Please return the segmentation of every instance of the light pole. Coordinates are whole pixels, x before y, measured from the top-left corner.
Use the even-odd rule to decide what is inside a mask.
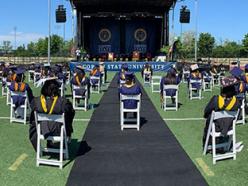
[[[50,65],[51,58],[50,60],[51,57],[50,56],[50,50],[51,42],[50,44],[51,40],[50,42],[51,28],[51,0],[48,0],[48,64]]]
[[[197,43],[198,35],[198,0],[195,0],[195,62],[197,62],[197,56],[198,54],[197,55],[198,49]]]

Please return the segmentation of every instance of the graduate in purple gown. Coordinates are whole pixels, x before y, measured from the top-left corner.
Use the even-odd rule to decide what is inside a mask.
[[[95,65],[93,69],[92,69],[90,73],[90,77],[99,77],[100,78],[101,77],[101,73],[99,67],[99,65]],[[91,85],[94,87],[97,83],[98,85],[98,80],[94,79],[90,79],[91,83]]]
[[[131,72],[126,72],[125,77],[126,81],[124,85],[119,89],[119,94],[126,95],[137,95],[141,94],[141,90],[140,86],[135,83],[135,77],[133,73]],[[124,103],[124,108],[129,109],[133,109],[137,108],[137,101],[135,100],[125,100]]]
[[[12,81],[9,87],[10,92],[11,91],[18,92],[26,92],[29,103],[31,102],[33,98],[33,94],[31,89],[28,84],[24,82],[25,75],[24,77],[24,75],[25,69],[17,68],[17,70],[15,72],[16,76],[15,81]],[[19,113],[21,113],[17,111],[21,109],[18,108],[25,103],[26,97],[18,95],[19,96],[12,96],[13,104],[15,104],[15,108],[16,114],[17,114],[21,117],[22,117],[22,114],[18,114]]]
[[[88,100],[90,97],[90,81],[88,77],[86,75],[84,70],[82,66],[77,66],[75,69],[75,73],[71,81],[71,84],[77,86],[81,87],[80,89],[76,89],[76,95],[79,95],[84,96],[86,91],[86,87],[88,91]]]
[[[193,64],[195,65],[191,65],[191,72],[189,78],[189,83],[190,81],[191,80],[200,80],[202,79],[202,75],[199,70],[199,68],[197,64]],[[201,83],[195,82],[197,83],[192,83],[192,88],[200,89],[201,87]]]
[[[128,72],[128,66],[125,62],[124,65],[123,63],[120,72],[119,70],[118,77],[118,84],[124,84],[126,80],[125,79],[125,73]]]
[[[176,75],[176,72],[174,68],[172,68],[167,72],[166,76],[164,76],[161,80],[160,85],[160,89],[161,101],[163,104],[163,96],[164,90],[163,92],[164,86],[165,85],[177,85],[179,84],[181,80],[179,76]],[[166,91],[166,95],[172,97],[176,95],[176,91],[178,90],[172,89],[167,89]],[[174,99],[171,100],[174,102]]]
[[[151,78],[153,74],[153,70],[150,64],[149,63],[145,63],[145,64],[142,69],[141,72],[142,78],[146,78],[145,79],[145,81],[149,81]],[[144,76],[145,74],[145,77]]]

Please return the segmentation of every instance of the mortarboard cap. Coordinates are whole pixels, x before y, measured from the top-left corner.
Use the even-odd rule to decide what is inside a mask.
[[[235,77],[229,76],[230,77],[226,77],[222,78],[221,83],[222,87],[227,87],[235,85],[237,83],[237,79]]]
[[[232,75],[232,76],[236,77],[240,77],[243,71],[239,68],[238,67],[234,67],[230,72]]]

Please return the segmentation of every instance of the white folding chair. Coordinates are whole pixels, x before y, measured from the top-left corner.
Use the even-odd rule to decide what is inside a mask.
[[[201,86],[200,88],[194,88],[192,85],[196,83],[202,85],[202,80],[196,80],[190,79],[189,84],[189,94],[190,100],[195,99],[200,99],[202,98],[201,93],[202,95],[202,90]]]
[[[236,122],[238,115],[239,111],[221,111],[217,112],[213,111],[211,115],[210,123],[209,126],[207,134],[206,139],[204,146],[203,155],[206,155],[207,151],[208,150],[212,150],[213,162],[213,164],[216,164],[217,159],[218,160],[230,158],[236,159],[236,129],[235,131]],[[224,119],[222,118],[233,118],[232,127],[233,128],[229,130],[227,134],[229,137],[229,138],[228,142],[224,142],[222,143],[216,144],[216,138],[221,137],[223,137],[222,136],[221,132],[216,132],[215,128],[215,124],[216,120],[220,119]],[[222,154],[217,154],[216,149],[220,149],[218,148],[224,148],[225,151],[230,151]],[[212,137],[212,143],[210,146],[209,143],[210,137]],[[232,145],[232,150],[230,150],[230,149]]]
[[[211,82],[213,82],[213,86],[220,86],[220,79],[221,81],[220,77],[220,73],[216,74],[218,75],[213,75],[212,77],[213,81]]]
[[[74,110],[82,110],[87,111],[88,105],[88,90],[87,85],[83,86],[79,86],[73,85],[73,106]],[[76,90],[78,90],[79,89],[85,89],[85,95],[81,96],[83,95],[78,95],[76,94]],[[84,101],[83,102],[83,105],[80,105],[80,100]],[[76,102],[79,100],[79,103]]]
[[[37,86],[37,84],[41,78],[41,73],[39,72],[34,72],[34,79],[33,83],[34,81],[34,86]]]
[[[0,84],[2,84],[3,76],[3,72],[1,70],[0,72]]]
[[[140,116],[141,98],[141,94],[137,95],[124,95],[120,94],[120,114],[121,130],[123,130],[125,128],[136,128],[139,132],[140,126]],[[128,109],[124,108],[124,101],[126,100],[133,100],[137,101],[137,108],[133,109]],[[135,118],[125,118],[125,114],[123,113],[136,113],[137,115],[137,117]],[[127,122],[130,123],[132,124],[127,124]]]
[[[162,78],[160,77],[162,76],[152,76],[151,83],[152,92],[160,92],[160,83]]]
[[[64,95],[65,89],[65,85],[63,80],[58,80],[59,84],[60,82],[60,87],[59,88],[61,97],[65,96]]]
[[[183,70],[183,83],[187,83],[188,81],[188,79],[190,75],[190,71],[188,70]]]
[[[102,83],[105,84],[106,83],[105,80],[105,71],[102,71],[101,73]]]
[[[11,82],[7,82],[6,85],[6,97],[7,95],[6,101],[6,105],[10,105],[11,103],[11,96],[10,92],[9,87],[11,84]]]
[[[169,110],[176,110],[177,112],[178,108],[178,89],[179,89],[178,85],[164,85],[163,88],[163,106],[162,104],[164,111]],[[176,90],[176,92],[175,96],[172,96],[172,97],[168,95],[166,95],[166,90]],[[175,101],[175,103],[174,103],[169,104],[168,102],[168,98],[169,100],[174,99]]]
[[[10,91],[11,102],[10,107],[10,123],[16,122],[18,123],[22,123],[26,124],[27,122],[27,117],[29,109],[29,104],[27,96],[27,92],[22,92]],[[24,115],[17,117],[17,114],[15,112],[15,104],[13,102],[13,96],[20,96],[25,98],[25,100],[24,104],[19,106],[18,108],[19,110],[18,112],[22,111],[20,112]]]
[[[212,85],[213,85],[212,81],[212,77],[203,76],[203,91],[212,91]],[[210,77],[210,81],[206,81],[209,79]]]
[[[120,85],[118,86],[122,87],[126,82],[126,80],[124,80],[120,79]]]
[[[90,90],[91,88],[91,93],[98,93],[99,94],[101,90],[101,84],[100,77],[95,76],[91,76],[90,79],[90,83],[91,85]],[[96,81],[98,83],[93,84],[93,81]]]
[[[151,83],[152,75],[151,77],[151,72],[149,71],[145,71],[143,74],[144,85],[148,85],[148,87]]]
[[[243,97],[241,106],[240,111],[240,118],[241,116],[240,120],[239,117],[236,122],[236,124],[243,124],[244,126],[245,122],[245,100]]]
[[[29,72],[28,75],[28,80],[30,83],[33,79],[34,81],[34,72],[36,71],[32,70],[27,71]],[[32,77],[33,77],[33,78],[32,79]]]
[[[58,166],[61,170],[63,167],[63,155],[65,155],[65,159],[68,159],[69,157],[68,149],[67,138],[65,127],[65,121],[64,114],[60,115],[48,115],[50,114],[37,113],[35,110],[35,118],[37,133],[37,143],[36,162],[36,166],[38,166],[41,164],[51,165]],[[46,139],[43,134],[42,136],[41,129],[42,122],[46,122],[48,121],[53,122],[57,122],[62,124],[61,126],[60,135],[58,136],[48,136]],[[53,148],[43,148],[41,144],[42,140],[55,142],[59,142],[60,143],[60,147],[59,149]],[[49,159],[42,158],[42,156],[43,152],[47,152],[58,153],[59,155],[59,160]]]
[[[2,88],[1,93],[2,91],[2,96],[6,96],[7,94],[8,87],[7,86],[7,78],[3,78],[2,81],[3,82],[6,84],[4,86],[2,82]]]

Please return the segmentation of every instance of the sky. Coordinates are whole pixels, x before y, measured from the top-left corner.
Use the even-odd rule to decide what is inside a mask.
[[[14,47],[14,27],[17,27],[17,46],[28,43],[31,41],[35,41],[48,35],[48,0],[0,0],[0,44],[1,46],[3,41],[7,40],[11,41]],[[198,16],[197,23],[198,32],[207,32],[213,35],[218,43],[227,40],[241,42],[245,34],[248,33],[248,15],[247,10],[248,4],[248,0],[197,0],[198,4]],[[170,32],[178,36],[181,34],[181,25],[179,22],[180,9],[182,5],[186,5],[191,10],[191,19],[189,24],[182,24],[182,32],[194,31],[196,27],[196,23],[195,0],[185,0],[176,4],[174,14],[174,29],[172,29],[172,11],[170,11]],[[72,37],[72,18],[71,7],[69,1],[63,0],[51,0],[51,34],[57,34],[63,37],[63,24],[59,24],[55,22],[55,10],[59,4],[64,4],[67,11],[67,22],[65,25],[66,30],[65,35],[66,40],[71,39]]]

